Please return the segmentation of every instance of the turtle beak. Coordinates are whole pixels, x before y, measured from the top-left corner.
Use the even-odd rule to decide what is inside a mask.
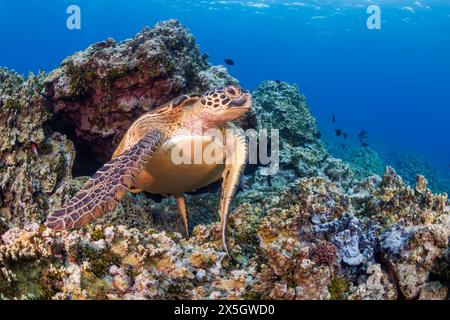
[[[229,105],[228,105],[230,108],[249,109],[251,108],[251,95],[247,92],[243,92],[243,94],[239,97],[230,101]]]

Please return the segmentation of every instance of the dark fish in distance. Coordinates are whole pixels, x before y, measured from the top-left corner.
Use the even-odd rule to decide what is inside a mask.
[[[336,135],[337,137],[338,135],[338,137],[342,135],[342,130],[340,129],[335,129]]]
[[[366,130],[362,130],[358,135],[359,138],[362,139],[367,138],[368,133],[367,132]]]
[[[224,60],[224,61],[227,65],[234,66],[235,64],[233,60],[231,59],[227,59],[229,58],[225,59]]]
[[[369,146],[366,142],[362,142],[361,145],[364,147],[368,147]]]
[[[341,144],[342,149],[345,149],[346,147],[346,145],[345,144]]]
[[[332,113],[332,123],[334,124],[336,121],[336,117],[334,113]]]
[[[348,134],[345,132],[343,132],[343,138],[346,139],[348,138]]]
[[[279,80],[275,80],[276,84],[280,84],[282,82]]]

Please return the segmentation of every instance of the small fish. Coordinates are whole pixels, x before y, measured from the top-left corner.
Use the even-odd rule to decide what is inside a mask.
[[[362,139],[366,138],[368,134],[366,130],[362,130],[358,135],[359,138]]]
[[[334,113],[332,113],[332,122],[334,125],[336,121],[336,117]]]
[[[37,159],[39,159],[39,155],[36,144],[35,143],[31,143],[31,149],[34,155],[35,155]]]
[[[369,147],[369,146],[366,142],[362,142],[361,145],[364,147]]]
[[[234,66],[235,64],[233,60],[228,58],[224,59],[224,61],[227,65]]]
[[[342,130],[340,129],[335,129],[336,136],[338,137],[342,135]]]
[[[345,144],[341,144],[342,149],[345,149],[346,147],[346,145]]]
[[[346,139],[348,138],[348,134],[345,132],[343,132],[343,138]]]
[[[282,82],[279,80],[275,80],[276,84],[280,84]]]

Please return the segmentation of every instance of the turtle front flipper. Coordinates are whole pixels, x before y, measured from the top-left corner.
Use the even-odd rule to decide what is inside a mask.
[[[163,140],[163,134],[157,130],[152,130],[145,135],[142,139],[131,148],[119,156],[113,159],[98,170],[88,181],[83,188],[71,199],[67,202],[63,208],[54,210],[48,217],[45,225],[49,228],[55,230],[64,230],[78,228],[83,226],[95,219],[108,212],[113,210],[122,199],[126,193],[133,185],[137,177],[148,161],[161,144]]]
[[[248,154],[248,148],[245,136],[242,130],[235,129],[232,134],[227,133],[226,139],[227,155],[224,172],[223,173],[222,191],[220,203],[220,216],[222,228],[222,235],[223,247],[230,259],[235,260],[233,257],[228,244],[227,233],[229,209],[231,201],[236,192],[242,174],[244,170]]]

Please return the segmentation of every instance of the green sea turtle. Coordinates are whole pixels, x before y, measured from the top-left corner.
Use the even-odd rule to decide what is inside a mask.
[[[229,207],[245,165],[248,152],[246,140],[242,130],[229,123],[246,113],[251,107],[251,95],[235,86],[228,86],[221,89],[208,92],[201,96],[193,95],[183,95],[137,119],[128,130],[114,153],[111,160],[102,167],[92,176],[81,190],[60,209],[54,210],[47,218],[46,226],[57,231],[82,227],[105,213],[114,209],[128,191],[136,193],[144,191],[156,194],[166,194],[175,196],[186,232],[188,235],[188,216],[185,203],[184,193],[203,187],[223,178],[219,212],[222,229],[223,246],[227,254],[231,257],[227,241],[227,227]]]

